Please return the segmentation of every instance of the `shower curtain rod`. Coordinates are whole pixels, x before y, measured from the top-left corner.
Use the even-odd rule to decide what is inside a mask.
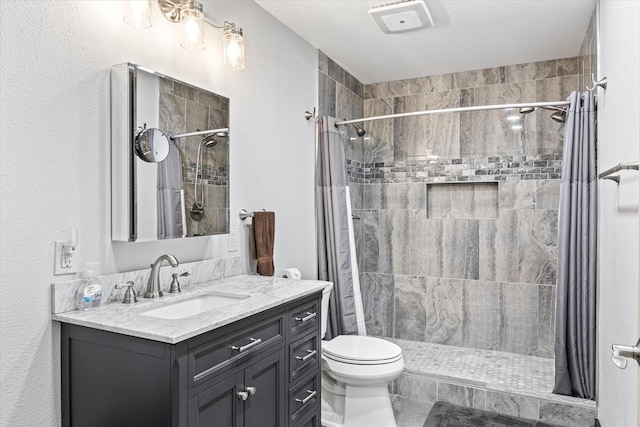
[[[555,106],[557,107],[570,105],[570,101],[556,101],[554,102],[544,102],[522,103],[509,104],[491,105],[479,106],[461,107],[413,112],[384,115],[351,120],[345,120],[335,123],[335,126],[372,121],[390,118],[417,116],[444,113],[464,112],[488,110],[507,109],[512,109],[530,107],[546,107]]]

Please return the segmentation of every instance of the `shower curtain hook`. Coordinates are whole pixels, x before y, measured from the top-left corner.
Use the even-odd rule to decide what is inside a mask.
[[[603,77],[603,78],[597,81],[596,82],[595,76],[592,72],[592,76],[591,74],[592,79],[593,87],[587,87],[587,90],[593,92],[597,87],[601,87],[602,89],[606,91],[608,81],[607,77]]]

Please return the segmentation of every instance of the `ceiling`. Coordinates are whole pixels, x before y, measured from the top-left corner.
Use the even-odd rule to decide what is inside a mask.
[[[470,70],[575,56],[579,53],[595,4],[595,0],[425,0],[434,22],[434,27],[413,32],[387,35],[379,29],[368,14],[371,5],[385,3],[390,0],[254,0],[263,8],[311,44],[320,49],[363,83],[371,83]]]

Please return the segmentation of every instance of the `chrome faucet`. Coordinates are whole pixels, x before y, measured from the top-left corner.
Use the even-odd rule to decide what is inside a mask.
[[[160,267],[164,260],[168,261],[172,267],[177,267],[179,264],[178,260],[172,255],[168,254],[159,256],[156,261],[151,265],[151,270],[146,291],[144,295],[145,298],[154,298],[163,296],[161,289],[159,277]]]

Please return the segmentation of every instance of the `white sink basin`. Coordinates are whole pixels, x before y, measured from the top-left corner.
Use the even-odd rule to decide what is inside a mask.
[[[178,302],[170,304],[143,312],[141,315],[165,319],[179,319],[188,317],[212,310],[238,302],[249,297],[248,295],[230,294],[215,293],[211,294],[202,295]]]

